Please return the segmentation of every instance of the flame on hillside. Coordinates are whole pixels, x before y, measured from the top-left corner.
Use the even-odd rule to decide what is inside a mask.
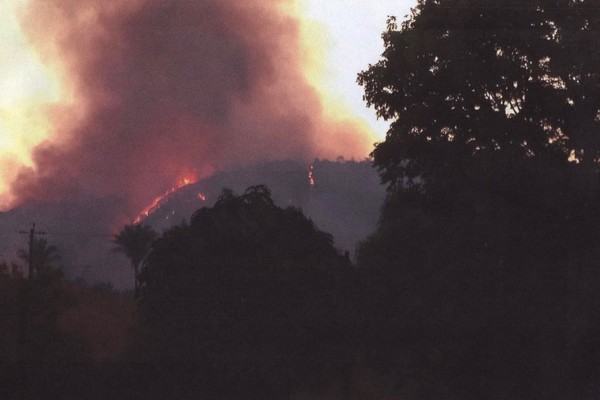
[[[165,204],[170,195],[179,189],[183,187],[191,184],[196,182],[196,179],[187,177],[180,180],[176,186],[174,186],[160,196],[156,197],[149,206],[144,209],[134,220],[133,223],[136,224],[140,223],[143,219],[147,217],[151,214],[158,210],[161,206]]]
[[[311,165],[308,171],[308,177],[309,183],[312,187],[313,186],[315,185],[314,174],[314,167],[315,166]]]

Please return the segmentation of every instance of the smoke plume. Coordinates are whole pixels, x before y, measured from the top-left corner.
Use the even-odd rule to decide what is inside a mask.
[[[22,17],[24,29],[45,63],[63,71],[63,88],[69,92],[72,101],[48,110],[53,126],[52,136],[33,151],[34,167],[22,169],[11,188],[19,203],[46,201],[68,201],[79,198],[115,198],[122,207],[118,214],[132,217],[154,197],[185,177],[201,178],[233,165],[242,165],[262,160],[289,159],[308,161],[315,157],[366,156],[372,140],[357,124],[326,121],[317,92],[304,79],[298,20],[281,11],[283,0],[113,0],[31,0]]]

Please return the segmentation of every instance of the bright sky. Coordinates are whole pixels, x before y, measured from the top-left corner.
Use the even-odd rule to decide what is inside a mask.
[[[374,109],[368,109],[362,99],[364,89],[356,84],[357,73],[365,69],[379,59],[383,49],[381,34],[385,30],[387,17],[392,15],[401,20],[410,12],[410,7],[417,5],[417,0],[300,0],[304,15],[318,24],[314,29],[323,33],[322,41],[325,65],[320,84],[327,89],[325,95],[335,99],[341,99],[353,114],[363,118],[383,140],[389,124],[376,119]]]

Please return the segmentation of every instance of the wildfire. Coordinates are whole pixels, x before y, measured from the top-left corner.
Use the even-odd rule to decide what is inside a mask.
[[[314,170],[314,166],[312,165],[311,165],[309,170],[308,171],[308,176],[309,184],[312,186],[314,186],[315,183],[314,178],[314,173],[313,175]]]
[[[198,198],[198,199],[202,201],[206,201],[206,196],[204,194],[200,193],[199,192],[197,196]]]
[[[179,181],[177,185],[173,187],[160,196],[156,197],[149,206],[144,209],[134,220],[133,223],[137,224],[160,208],[166,201],[169,196],[176,191],[181,188],[190,184],[195,183],[195,179],[189,178],[184,178]]]

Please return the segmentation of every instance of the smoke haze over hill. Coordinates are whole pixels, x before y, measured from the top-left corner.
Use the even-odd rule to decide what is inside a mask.
[[[221,1],[130,0],[115,2],[95,0],[31,0],[22,16],[23,27],[45,63],[62,71],[62,85],[71,95],[71,103],[58,105],[48,110],[52,126],[50,139],[34,148],[33,167],[22,168],[12,186],[12,194],[18,204],[52,201],[78,201],[85,198],[113,198],[112,223],[118,225],[147,205],[150,200],[185,177],[199,179],[235,164],[243,165],[261,160],[286,159],[309,161],[316,156],[334,158],[339,155],[362,157],[368,153],[373,139],[354,121],[329,121],[324,117],[319,97],[303,76],[303,57],[299,43],[298,20],[282,10],[288,1],[270,0],[257,2]]]
[[[370,161],[355,162],[314,161],[313,166],[314,185],[310,184],[307,172],[310,165],[294,161],[279,161],[254,164],[216,173],[209,178],[184,186],[168,195],[150,215],[142,220],[142,224],[149,224],[158,232],[190,219],[192,213],[202,207],[212,207],[224,188],[230,188],[240,195],[248,186],[264,184],[272,191],[274,201],[281,207],[293,206],[302,208],[305,214],[313,220],[318,229],[332,234],[337,248],[353,255],[357,242],[366,238],[375,228],[385,191]],[[82,278],[91,282],[110,282],[120,288],[130,288],[132,271],[126,257],[113,251],[112,235],[123,226],[111,228],[112,214],[106,211],[119,206],[117,198],[101,198],[87,198],[18,207],[6,213],[0,213],[0,261],[10,261],[15,259],[17,249],[26,247],[27,236],[16,234],[20,230],[30,229],[32,222],[36,222],[36,229],[48,232],[45,237],[49,243],[57,246],[61,257],[60,262],[68,278]]]

